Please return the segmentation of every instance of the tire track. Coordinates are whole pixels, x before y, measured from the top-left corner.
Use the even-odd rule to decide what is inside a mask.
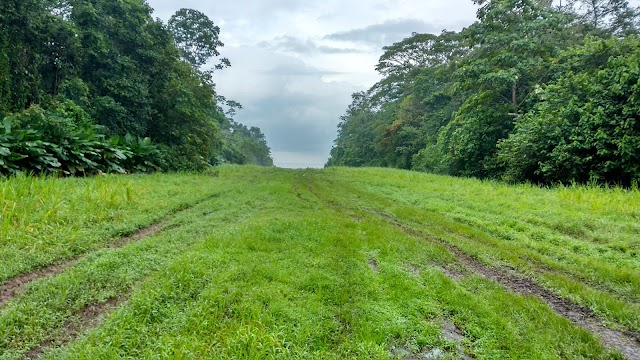
[[[39,359],[48,349],[63,347],[83,334],[90,329],[99,325],[105,317],[105,314],[115,309],[124,301],[124,297],[116,297],[108,300],[102,303],[96,303],[88,305],[79,311],[70,319],[65,324],[62,328],[44,341],[24,354],[23,358],[28,360]]]
[[[114,296],[103,302],[93,302],[86,305],[66,319],[65,323],[59,327],[52,329],[46,338],[37,345],[31,348],[23,355],[23,359],[39,359],[49,350],[61,348],[75,340],[92,329],[100,325],[107,316],[121,305],[127,300],[135,287],[133,284],[128,290]],[[204,202],[217,196],[220,194],[214,194],[197,202],[178,209],[171,214],[167,215],[164,220],[139,230],[132,234],[112,243],[108,244],[105,248],[114,249],[120,248],[128,244],[138,241],[162,231],[170,230],[180,226],[175,226],[167,223],[169,217],[192,209]],[[85,258],[88,254],[74,261],[67,268]]]
[[[147,237],[154,235],[164,229],[168,219],[178,214],[189,210],[219,195],[215,193],[186,206],[181,206],[165,216],[163,219],[153,224],[138,230],[113,242],[107,244],[101,248],[71,259],[64,260],[28,273],[22,274],[12,278],[5,282],[0,288],[0,310],[9,302],[14,299],[17,295],[23,292],[28,285],[38,280],[54,276],[62,273],[84,259],[91,254],[104,249],[117,249],[134,242],[139,241]]]
[[[576,304],[557,295],[551,291],[541,286],[529,278],[523,276],[512,269],[502,269],[486,266],[477,259],[469,255],[453,245],[443,240],[403,224],[396,218],[386,213],[375,211],[369,211],[383,219],[388,223],[400,229],[407,234],[431,242],[435,242],[443,246],[455,256],[457,260],[479,276],[495,281],[508,290],[521,295],[530,296],[535,296],[544,302],[559,315],[564,317],[595,335],[599,338],[605,347],[617,350],[629,359],[640,359],[640,334],[629,331],[624,332],[610,329],[603,325],[600,318],[591,310]]]
[[[521,295],[537,297],[546,304],[559,315],[571,321],[596,336],[606,348],[617,350],[628,359],[640,359],[640,334],[636,332],[612,330],[604,325],[599,317],[591,310],[561,297],[512,269],[501,269],[487,266],[449,242],[403,224],[395,217],[386,213],[369,209],[361,208],[359,209],[377,216],[389,224],[398,228],[408,235],[422,239],[429,242],[434,242],[446,248],[459,262],[479,276],[495,281],[507,290]],[[307,190],[332,209],[349,213],[354,210],[319,195],[313,188],[311,183],[306,181]]]
[[[6,304],[15,298],[19,294],[24,291],[27,286],[35,281],[54,276],[62,273],[87,257],[92,252],[79,257],[63,261],[38,270],[34,272],[23,274],[13,278],[8,281],[0,287],[0,309]],[[141,240],[146,237],[151,236],[159,232],[164,223],[160,222],[137,231],[131,235],[124,237],[113,243],[108,244],[103,248],[114,249],[120,248],[128,244]]]

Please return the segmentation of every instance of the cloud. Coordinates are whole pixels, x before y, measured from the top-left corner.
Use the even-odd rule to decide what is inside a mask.
[[[303,55],[324,54],[342,54],[361,53],[365,50],[354,47],[342,48],[324,45],[320,45],[313,40],[309,39],[303,39],[285,35],[286,36],[280,36],[270,41],[264,41],[259,44],[259,46],[267,47],[275,50],[292,53]]]
[[[219,13],[234,18],[244,18],[268,20],[267,13],[282,12],[292,13],[303,12],[311,6],[304,1],[294,0],[239,0],[223,2],[204,2],[200,0],[184,0],[177,2],[174,0],[150,0],[149,3],[155,11],[155,15],[163,19],[167,19],[179,8],[188,8],[197,9],[204,12],[214,20]]]
[[[350,101],[350,94],[361,89],[349,83],[342,81],[326,81],[327,78],[339,76],[334,73],[311,66],[292,56],[275,52],[273,49],[264,47],[239,47],[227,49],[229,58],[236,59],[232,67],[216,74],[217,90],[228,98],[242,103],[244,108],[237,113],[234,119],[246,125],[261,127],[274,154],[275,161],[284,166],[295,163],[315,166],[326,162],[333,140],[336,136],[338,122]],[[297,158],[293,154],[301,154]]]
[[[317,166],[326,162],[332,143],[336,136],[339,117],[344,114],[354,92],[365,90],[380,79],[375,67],[384,46],[399,41],[415,32],[439,32],[445,27],[454,31],[472,23],[477,7],[469,0],[399,0],[395,2],[384,1],[336,0],[311,1],[289,0],[237,0],[230,2],[213,2],[198,0],[147,0],[155,10],[154,15],[166,21],[179,8],[193,8],[202,11],[221,27],[220,38],[226,46],[219,51],[232,62],[232,67],[215,73],[216,90],[229,99],[239,101],[244,107],[234,118],[239,122],[262,129],[272,150],[274,161],[281,166]]]
[[[442,26],[430,24],[420,20],[412,19],[399,19],[395,20],[390,20],[380,24],[371,25],[364,28],[349,30],[326,35],[323,39],[364,44],[378,48],[392,44],[410,36],[413,32],[424,33],[439,33],[443,30]]]

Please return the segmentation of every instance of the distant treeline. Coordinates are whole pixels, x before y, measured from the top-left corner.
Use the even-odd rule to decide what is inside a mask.
[[[354,94],[352,103],[342,118],[328,166],[386,166],[460,176],[501,179],[515,182],[528,181],[541,184],[579,182],[612,183],[629,186],[640,179],[640,11],[622,0],[563,1],[561,8],[546,0],[494,0],[478,2],[477,22],[459,32],[444,31],[439,35],[415,33],[410,37],[385,48],[376,69],[385,77],[368,91]]]
[[[202,68],[220,55],[218,49],[223,46],[218,37],[220,30],[207,16],[195,10],[181,9],[166,23],[151,17],[152,9],[142,0],[3,0],[0,4],[0,161],[0,175],[18,172],[52,173],[69,175],[102,172],[150,171],[159,169],[196,170],[224,162],[272,165],[269,148],[259,128],[246,128],[230,118],[241,105],[216,94],[212,72],[231,65],[224,57],[208,71]]]

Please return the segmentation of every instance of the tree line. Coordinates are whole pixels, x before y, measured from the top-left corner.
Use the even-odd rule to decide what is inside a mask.
[[[219,49],[225,45],[219,39],[220,29],[203,13],[189,9],[181,9],[166,23],[152,17],[152,10],[144,0],[3,0],[0,6],[0,151],[0,174],[27,172],[74,175],[99,172],[155,171],[160,169],[199,170],[208,166],[227,162],[272,165],[269,148],[260,129],[247,127],[234,121],[231,116],[242,106],[219,95],[215,90],[214,72],[230,66],[229,60],[220,56]]]
[[[376,69],[384,78],[367,91],[353,94],[353,101],[338,126],[338,133],[327,166],[386,166],[459,176],[466,176],[545,184],[579,182],[613,183],[627,186],[640,181],[640,12],[625,0],[568,0],[559,5],[549,0],[492,0],[478,2],[477,21],[460,32],[444,31],[440,35],[415,33],[410,37],[384,48]]]

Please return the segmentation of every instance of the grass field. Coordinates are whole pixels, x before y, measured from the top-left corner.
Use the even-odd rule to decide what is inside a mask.
[[[640,191],[577,186],[546,189],[383,169],[290,170],[227,166],[206,175],[109,176],[87,179],[19,178],[0,180],[0,359],[42,358],[46,359],[191,358],[252,359],[275,358],[314,359],[372,358],[377,359],[581,359],[640,358]]]

